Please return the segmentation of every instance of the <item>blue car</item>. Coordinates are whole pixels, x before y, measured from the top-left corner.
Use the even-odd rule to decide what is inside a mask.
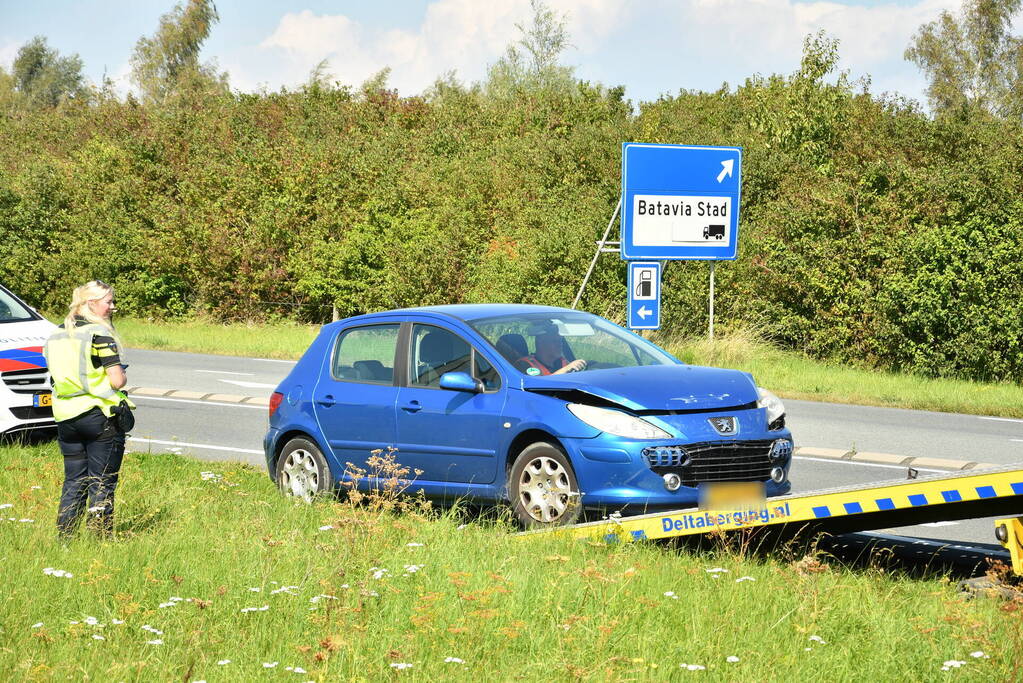
[[[586,509],[636,514],[696,505],[702,484],[725,482],[756,482],[767,496],[787,493],[793,444],[780,399],[758,387],[748,372],[686,365],[657,346],[597,316],[579,311],[532,305],[465,304],[407,309],[363,315],[326,325],[271,398],[269,428],[263,442],[269,474],[284,492],[308,499],[353,482],[350,464],[366,470],[371,451],[394,448],[396,461],[417,474],[408,489],[439,501],[462,499],[487,503],[509,503],[524,527],[570,524]],[[372,477],[355,477],[355,486],[367,488],[383,484]]]

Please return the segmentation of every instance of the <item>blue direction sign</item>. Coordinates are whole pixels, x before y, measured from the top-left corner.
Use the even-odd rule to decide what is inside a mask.
[[[624,143],[622,153],[622,227],[621,254],[623,259],[675,259],[734,260],[737,256],[742,150],[737,147],[719,147]]]
[[[661,264],[657,262],[630,262],[628,272],[628,328],[633,329],[658,329],[660,325],[661,273]]]

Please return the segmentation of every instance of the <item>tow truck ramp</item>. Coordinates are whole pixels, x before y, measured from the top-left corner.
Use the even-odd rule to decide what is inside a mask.
[[[628,517],[620,517],[544,530],[526,532],[522,535],[548,533],[610,543],[662,539],[768,528],[788,535],[822,533],[837,534],[881,529],[933,522],[993,517],[1007,517],[996,522],[995,538],[1008,550],[1014,573],[1023,575],[1023,466],[1003,467],[885,482],[863,487],[842,487],[768,499],[757,506],[711,509],[686,509]]]

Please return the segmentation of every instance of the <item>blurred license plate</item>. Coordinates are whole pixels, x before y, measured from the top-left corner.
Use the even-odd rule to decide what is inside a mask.
[[[758,508],[763,507],[765,500],[765,484],[761,482],[712,482],[699,485],[699,505],[701,509],[735,509]]]
[[[52,393],[33,394],[33,407],[48,407],[52,406]]]

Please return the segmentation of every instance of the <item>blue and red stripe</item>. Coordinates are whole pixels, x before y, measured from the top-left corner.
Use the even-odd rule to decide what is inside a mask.
[[[28,347],[0,350],[0,372],[16,370],[39,369],[46,369],[46,363],[41,346]]]

